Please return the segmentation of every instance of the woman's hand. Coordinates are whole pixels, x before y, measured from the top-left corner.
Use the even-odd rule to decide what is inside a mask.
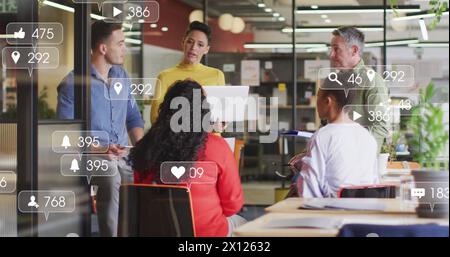
[[[292,158],[290,160],[288,163],[293,171],[296,173],[300,172],[301,171],[302,163],[302,159],[306,154],[306,152],[299,153],[301,154],[296,155]]]

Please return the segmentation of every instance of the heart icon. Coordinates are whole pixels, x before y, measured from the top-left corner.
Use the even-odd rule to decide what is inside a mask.
[[[114,90],[116,91],[117,95],[119,95],[123,87],[121,83],[120,82],[116,82],[114,85]]]
[[[171,169],[171,173],[178,179],[185,173],[185,167],[181,166],[179,167],[173,166]]]

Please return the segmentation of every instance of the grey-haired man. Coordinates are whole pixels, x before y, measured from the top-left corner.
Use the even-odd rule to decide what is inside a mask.
[[[352,105],[360,105],[366,107],[355,108],[356,111],[365,117],[369,116],[369,106],[377,106],[376,110],[383,113],[386,111],[388,99],[388,89],[385,84],[383,79],[379,74],[375,73],[373,79],[368,79],[367,72],[372,69],[365,65],[362,56],[364,46],[365,36],[361,31],[354,27],[340,27],[332,32],[331,49],[330,56],[331,66],[335,68],[352,69],[356,74],[361,74],[362,82],[359,86],[362,90],[357,90]],[[373,120],[368,127],[371,133],[376,138],[379,153],[384,140],[388,134],[388,125],[386,120],[382,119],[365,118],[356,120],[356,122],[363,121],[367,124],[368,121]],[[380,107],[380,103],[386,104]]]

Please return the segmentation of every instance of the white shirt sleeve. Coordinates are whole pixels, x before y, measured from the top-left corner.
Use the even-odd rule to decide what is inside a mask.
[[[302,177],[299,181],[299,193],[301,193],[302,197],[308,198],[309,197],[330,197],[329,188],[326,182],[325,176],[326,166],[326,159],[324,151],[321,149],[319,141],[317,136],[314,136],[310,142],[307,153],[302,160],[303,163],[301,173],[300,173]]]

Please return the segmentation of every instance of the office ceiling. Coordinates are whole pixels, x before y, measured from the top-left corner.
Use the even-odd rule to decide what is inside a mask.
[[[208,0],[209,14],[210,17],[217,17],[224,13],[230,13],[235,16],[242,17],[246,23],[250,25],[251,28],[259,30],[280,30],[284,27],[291,25],[291,20],[292,16],[291,11],[292,0]],[[331,23],[333,26],[340,25],[355,25],[355,20],[360,25],[382,25],[383,21],[383,14],[329,14],[325,19],[318,14],[307,14],[299,15],[296,16],[297,25],[306,26],[329,26]],[[309,6],[313,5],[324,6],[348,6],[383,5],[383,0],[296,0],[297,6]],[[426,9],[425,5],[428,1],[420,0],[398,0],[398,5],[420,5],[425,7],[421,9]],[[179,0],[197,9],[203,9],[203,0]],[[266,6],[274,10],[270,13],[266,12],[256,5],[261,2],[265,2]],[[278,18],[273,16],[274,11],[278,13],[285,18],[285,21],[279,21]],[[448,29],[448,21],[446,26]]]
[[[246,29],[255,32],[255,41],[266,42],[290,42],[291,33],[282,33],[281,29],[291,27],[292,13],[292,0],[208,0],[209,11],[208,16],[213,17],[217,17],[224,13],[228,13],[243,18],[247,25]],[[323,18],[321,14],[296,14],[296,26],[305,26],[309,27],[324,26],[350,26],[354,25],[363,26],[383,26],[383,13],[369,13],[337,14],[333,13]],[[392,40],[396,39],[411,38],[420,38],[421,32],[418,21],[414,20],[392,23],[393,14],[388,14],[387,25],[387,38]],[[325,6],[382,6],[384,0],[297,0],[297,6],[308,7],[312,5]],[[430,32],[430,39],[433,41],[448,41],[449,31],[449,17],[445,15],[435,30]],[[300,41],[309,42],[329,42],[329,35],[326,33],[314,33],[304,32],[295,34]],[[428,5],[428,1],[420,0],[398,0],[398,5],[420,5],[422,11],[429,9]],[[366,40],[376,42],[382,40],[384,34],[380,32],[374,32],[372,33],[366,33]],[[203,9],[203,0],[179,0],[197,9]],[[274,11],[269,13],[256,5],[262,1]],[[274,12],[280,13],[280,17],[284,17],[285,21],[279,21],[278,18],[273,16]],[[429,25],[432,19],[426,21]]]

